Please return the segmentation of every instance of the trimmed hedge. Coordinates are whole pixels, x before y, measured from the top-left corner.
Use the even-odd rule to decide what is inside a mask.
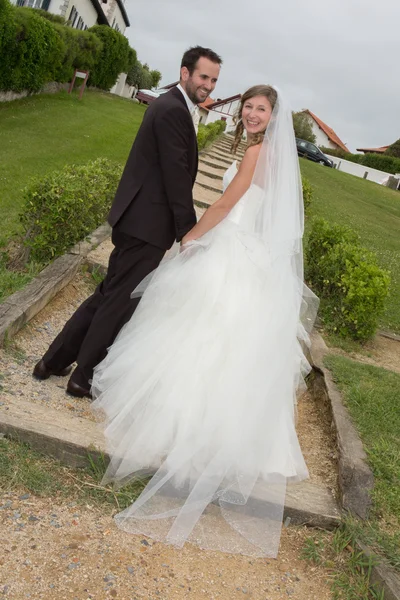
[[[55,29],[54,24],[43,18],[32,9],[11,7],[11,11],[6,8],[5,12],[0,13],[0,20],[6,16],[8,22],[2,24],[3,30],[1,44],[0,89],[19,92],[23,90],[39,91],[45,83],[55,80],[56,73],[61,64],[65,49],[63,42]]]
[[[97,58],[91,71],[88,84],[101,89],[108,90],[115,84],[121,72],[128,72],[132,65],[128,62],[134,58],[130,51],[129,42],[125,37],[115,30],[110,27],[102,25],[95,25],[88,30],[88,32],[94,34],[101,40],[102,44],[101,52]]]
[[[378,266],[375,254],[362,247],[356,233],[346,227],[330,224],[322,218],[314,221],[309,237],[305,254],[306,262],[305,276],[308,282],[321,301],[320,312],[324,325],[328,331],[357,340],[363,341],[372,337],[376,331],[379,318],[383,311],[388,293],[390,280],[389,273]]]
[[[28,251],[28,257],[40,263],[46,263],[65,252],[72,246],[83,239],[106,220],[122,171],[121,166],[106,159],[98,159],[81,166],[70,165],[59,171],[53,172],[38,180],[34,180],[24,191],[25,203],[20,218],[24,233],[23,242]]]
[[[216,139],[220,135],[225,131],[226,125],[226,121],[219,120],[214,122],[207,125],[199,124],[197,137],[198,145],[198,149],[201,150],[207,145]]]
[[[332,149],[324,147],[320,147],[321,151],[327,154],[366,166],[372,168],[393,174],[400,173],[400,159],[393,156],[389,156],[385,154],[372,153],[362,154],[356,154],[348,153],[340,149]]]
[[[55,77],[57,81],[62,83],[71,81],[73,77],[75,69],[89,70],[91,73],[100,59],[103,47],[101,40],[95,34],[88,31],[79,30],[57,24],[55,26],[60,38],[64,41],[65,50],[62,62],[57,71]]]
[[[47,83],[53,81],[64,83],[72,79],[75,68],[91,71],[89,84],[108,91],[116,82],[120,73],[128,71],[136,59],[136,52],[130,48],[127,38],[112,28],[104,25],[97,25],[86,31],[73,29],[63,24],[59,18],[52,18],[38,9],[14,7],[8,0],[0,0],[0,90],[4,90],[37,92]]]

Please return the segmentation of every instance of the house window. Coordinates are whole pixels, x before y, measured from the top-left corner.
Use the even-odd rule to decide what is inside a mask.
[[[72,7],[68,20],[71,26],[73,27],[77,14],[77,11],[75,7],[76,6],[72,6]]]

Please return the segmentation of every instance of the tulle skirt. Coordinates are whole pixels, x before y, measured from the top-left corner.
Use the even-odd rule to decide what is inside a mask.
[[[121,529],[180,546],[189,541],[206,548],[257,556],[277,556],[287,481],[300,481],[308,475],[295,430],[295,399],[310,368],[302,350],[308,336],[300,321],[302,282],[295,281],[290,266],[291,256],[272,258],[262,241],[238,228],[234,222],[226,221],[173,257],[164,261],[146,283],[144,294],[134,315],[121,331],[104,360],[95,370],[92,388],[95,409],[105,415],[105,434],[111,459],[104,481],[114,481],[119,487],[142,473],[150,473],[152,478],[138,499],[114,518]]]

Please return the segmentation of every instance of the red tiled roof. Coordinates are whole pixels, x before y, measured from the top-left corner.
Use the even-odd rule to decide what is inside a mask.
[[[210,97],[209,96],[206,100],[198,105],[199,107],[207,110],[208,111],[210,110],[209,106],[214,104],[215,102],[215,100]]]
[[[371,153],[383,153],[391,146],[382,146],[384,147],[372,148],[358,148],[357,150],[358,152]]]
[[[233,101],[241,98],[241,94],[236,94],[236,95],[223,99],[219,99],[208,106],[208,109],[212,110],[214,107],[226,104]]]
[[[346,146],[337,135],[332,128],[327,125],[313,113],[308,109],[304,111],[304,112],[309,114],[314,120],[317,124],[324,132],[333,143],[337,145],[346,152],[350,152]]]

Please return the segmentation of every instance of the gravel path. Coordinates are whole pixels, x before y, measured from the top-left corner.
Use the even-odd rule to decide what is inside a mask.
[[[291,598],[298,600],[328,600],[332,598],[327,582],[328,574],[324,568],[311,566],[298,557],[307,535],[307,530],[290,527],[283,530],[279,559],[251,559],[242,556],[203,551],[192,545],[186,545],[182,550],[149,541],[140,536],[125,534],[116,528],[110,515],[90,506],[82,507],[73,503],[64,503],[18,494],[2,494],[0,498],[0,596],[12,599],[81,600],[118,598],[122,600],[218,599],[223,600],[245,599],[262,600],[280,600]]]

